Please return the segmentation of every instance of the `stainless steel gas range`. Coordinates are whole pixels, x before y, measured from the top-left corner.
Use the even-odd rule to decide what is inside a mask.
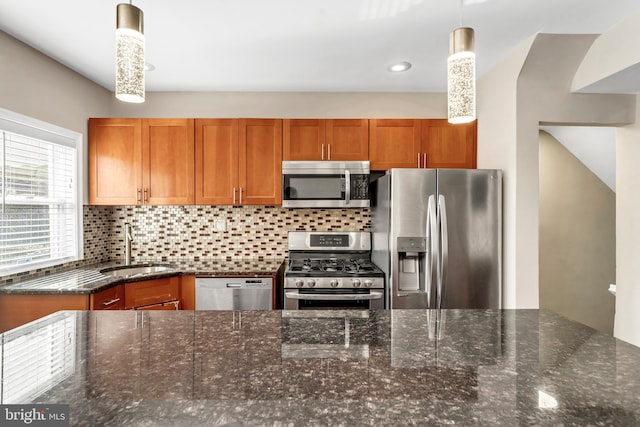
[[[289,232],[288,238],[289,260],[284,276],[284,310],[320,309],[384,309],[384,272],[371,262],[371,237],[369,232]]]

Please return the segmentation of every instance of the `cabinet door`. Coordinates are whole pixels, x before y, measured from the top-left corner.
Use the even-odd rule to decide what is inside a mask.
[[[142,189],[142,125],[140,119],[112,119],[89,119],[89,202],[93,205],[135,205],[142,199],[138,194],[138,189]]]
[[[283,160],[323,160],[327,159],[325,150],[328,148],[325,145],[325,120],[319,119],[285,119],[283,122]]]
[[[418,167],[418,162],[417,158],[420,150],[420,120],[404,119],[369,119],[369,150],[370,166],[371,170],[387,170],[393,168],[413,168]]]
[[[92,312],[88,313],[87,330],[87,347],[86,372],[87,393],[91,398],[124,399],[132,399],[138,397],[140,388],[147,385],[141,383],[141,365],[142,353],[146,351],[146,344],[141,341],[142,324],[140,312],[114,311],[108,311],[99,313]]]
[[[240,191],[238,203],[245,205],[277,205],[282,203],[282,119],[239,119],[239,183]]]
[[[477,126],[477,121],[466,124],[451,124],[445,119],[427,119],[422,121],[422,135],[421,139],[422,153],[426,154],[426,167],[433,168],[476,168]]]
[[[193,374],[194,382],[194,399],[204,399],[220,401],[245,398],[243,366],[239,365],[239,357],[242,353],[240,337],[241,320],[240,322],[241,311],[194,311],[194,370]]]
[[[326,154],[325,158],[329,160],[369,160],[369,132],[367,119],[331,119],[326,121]]]
[[[89,299],[87,295],[77,294],[0,294],[0,333],[2,333],[60,310],[87,310],[89,307]]]
[[[143,200],[145,204],[157,205],[162,204],[194,204],[194,119],[143,119],[142,124],[143,158],[143,179],[144,187]]]
[[[179,289],[180,277],[178,276],[168,278],[125,283],[125,309],[129,309],[178,300],[180,296]]]
[[[91,310],[121,310],[125,308],[124,299],[124,285],[118,285],[90,295],[90,300],[89,304]]]
[[[196,174],[196,204],[225,204],[229,205],[234,203],[234,192],[238,192],[238,119],[196,119],[195,124],[196,152],[195,156]]]

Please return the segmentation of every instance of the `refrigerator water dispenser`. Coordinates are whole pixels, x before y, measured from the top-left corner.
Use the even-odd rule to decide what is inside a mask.
[[[427,252],[427,246],[425,237],[397,237],[397,252],[399,269],[398,274],[398,290],[404,292],[420,291],[425,292],[425,276]]]

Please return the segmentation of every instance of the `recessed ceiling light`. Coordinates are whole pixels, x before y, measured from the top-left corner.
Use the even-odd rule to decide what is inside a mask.
[[[153,64],[146,62],[145,63],[145,71],[151,71],[155,70],[155,66]]]
[[[394,72],[401,72],[406,71],[411,68],[412,64],[408,62],[404,61],[399,63],[392,65],[388,68],[389,71]]]

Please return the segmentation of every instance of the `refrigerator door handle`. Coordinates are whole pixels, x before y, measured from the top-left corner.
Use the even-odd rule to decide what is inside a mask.
[[[429,245],[428,251],[429,253],[427,263],[429,264],[425,270],[425,289],[427,296],[427,308],[432,308],[431,298],[434,288],[434,271],[437,271],[438,249],[438,238],[437,221],[435,196],[433,194],[428,197],[427,212],[427,221],[426,225],[427,241]]]
[[[437,309],[441,309],[443,296],[446,286],[446,280],[448,264],[448,231],[447,220],[446,201],[444,195],[439,195],[438,198],[439,222],[440,228],[441,249],[439,271],[437,295]]]

